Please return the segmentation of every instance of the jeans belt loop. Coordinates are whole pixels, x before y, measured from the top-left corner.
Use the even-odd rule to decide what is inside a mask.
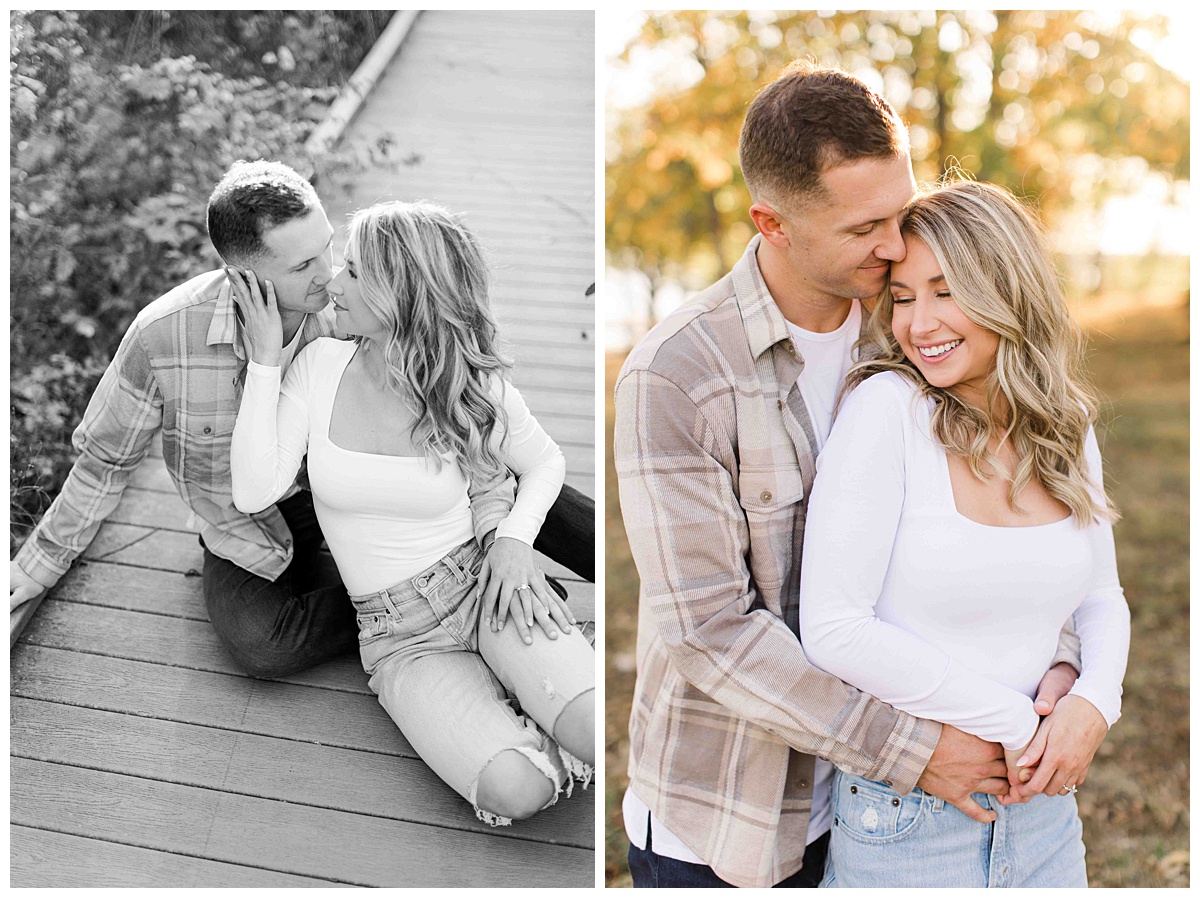
[[[402,619],[402,615],[391,600],[390,590],[384,588],[378,594],[390,613],[398,620]]]
[[[458,564],[451,555],[447,555],[442,560],[449,568],[459,583],[465,582],[467,578],[465,571]]]

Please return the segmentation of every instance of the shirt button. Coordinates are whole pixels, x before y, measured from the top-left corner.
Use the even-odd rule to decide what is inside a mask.
[[[784,406],[784,402],[780,399],[781,400],[777,400],[777,405],[780,410],[782,410]]]
[[[284,547],[288,549],[292,548],[292,539],[288,539],[284,541]]]
[[[799,781],[799,787],[802,788],[807,788],[809,784],[808,784],[807,780],[803,779]]]
[[[763,491],[760,497],[761,502],[766,503],[770,502],[772,498],[772,493],[769,491]]]
[[[207,435],[212,433],[212,428],[209,426],[205,426],[203,429],[203,433]]]

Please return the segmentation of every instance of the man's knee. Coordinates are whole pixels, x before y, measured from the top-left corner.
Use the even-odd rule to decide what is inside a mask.
[[[594,581],[595,565],[595,501],[568,485],[564,485],[558,498],[549,511],[534,544],[534,548],[573,571],[588,581]]]
[[[294,648],[290,649],[275,620],[245,605],[239,607],[236,602],[225,601],[217,602],[207,601],[210,620],[219,639],[236,666],[244,673],[257,678],[276,678],[302,669],[304,665]]]

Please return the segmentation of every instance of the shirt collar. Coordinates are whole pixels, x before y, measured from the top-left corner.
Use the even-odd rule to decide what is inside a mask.
[[[754,358],[757,358],[777,343],[791,339],[784,317],[766,285],[757,261],[756,253],[761,241],[761,234],[756,234],[749,243],[744,254],[734,266],[732,273],[736,297],[747,336],[748,344]]]
[[[207,345],[232,344],[236,358],[245,361],[245,356],[241,336],[241,325],[237,315],[230,284],[227,279],[220,288],[207,336]]]

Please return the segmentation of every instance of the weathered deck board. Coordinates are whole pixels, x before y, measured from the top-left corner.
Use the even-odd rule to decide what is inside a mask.
[[[209,859],[364,886],[469,886],[476,883],[479,869],[486,868],[491,885],[590,885],[593,878],[588,850],[570,847],[378,818],[169,783],[16,757],[12,760],[11,821],[165,851],[192,853],[199,847]]]
[[[378,704],[354,655],[273,682],[246,677],[232,664],[208,623],[201,582],[202,553],[157,447],[90,548],[39,609],[10,656],[10,885],[17,886],[201,887],[380,886],[592,886],[595,881],[595,790],[579,791],[528,821],[492,830],[426,767]],[[595,497],[595,304],[583,292],[594,276],[593,26],[591,13],[424,13],[350,127],[346,141],[369,141],[398,126],[396,161],[356,175],[345,192],[318,184],[335,225],[351,210],[379,199],[426,197],[459,210],[484,241],[494,267],[493,304],[515,366],[514,380],[532,411],[564,450],[570,484]],[[544,568],[564,581],[578,619],[596,618],[595,586],[541,557]]]
[[[45,829],[14,825],[11,829],[11,853],[10,878],[14,883],[37,881],[41,886],[51,888],[160,887],[166,884],[183,888],[203,886],[208,887],[276,888],[328,887],[338,885],[329,881],[274,872],[252,867],[222,863],[173,853],[134,847],[117,843],[65,834]]]
[[[86,757],[86,766],[93,769],[384,818],[438,825],[490,834],[492,830],[464,808],[462,800],[418,759],[297,741],[289,742],[282,752],[279,740],[246,733],[16,698],[11,709],[12,733],[21,738],[27,758],[62,764],[75,764]],[[512,829],[494,834],[590,848],[591,844],[579,844],[581,832],[576,819],[583,805],[565,800],[521,827],[519,836]],[[157,748],[167,743],[176,749],[166,756]],[[95,733],[105,733],[107,738],[98,744]]]

